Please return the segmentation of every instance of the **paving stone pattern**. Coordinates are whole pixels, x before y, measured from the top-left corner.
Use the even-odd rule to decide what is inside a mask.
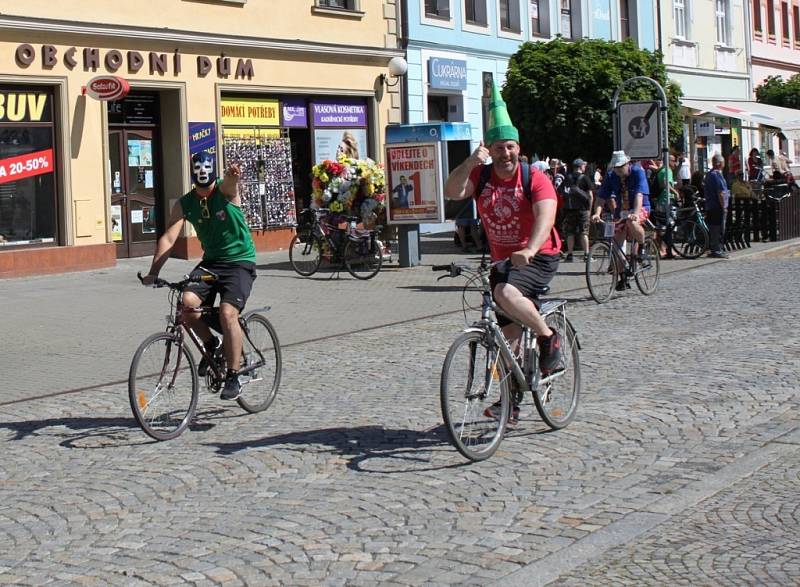
[[[464,323],[455,313],[285,348],[283,384],[275,403],[266,413],[252,416],[203,392],[197,423],[178,440],[151,443],[131,418],[124,384],[0,407],[0,438],[7,446],[0,470],[0,584],[41,585],[406,585],[569,584],[689,585],[796,584],[800,581],[798,383],[800,356],[797,259],[777,258],[716,263],[665,277],[656,295],[646,298],[633,290],[601,307],[580,297],[569,309],[581,338],[584,393],[577,420],[563,431],[547,434],[529,400],[523,407],[523,421],[489,462],[468,465],[448,443],[439,412],[438,375],[446,349]]]

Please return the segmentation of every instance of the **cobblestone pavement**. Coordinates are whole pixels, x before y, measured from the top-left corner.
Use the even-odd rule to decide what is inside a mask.
[[[448,443],[438,409],[438,375],[446,349],[464,322],[455,313],[289,346],[284,353],[284,380],[274,406],[254,417],[205,393],[196,425],[179,438],[166,443],[149,442],[130,417],[125,384],[0,406],[0,439],[7,445],[0,471],[0,584],[156,585],[326,585],[579,584],[688,585],[797,584],[800,580],[798,374],[800,370],[798,259],[788,255],[763,259],[739,259],[666,275],[656,295],[646,298],[632,291],[600,307],[577,295],[569,310],[581,338],[584,393],[577,420],[561,432],[547,433],[529,402],[523,406],[523,420],[489,461],[469,466]],[[454,300],[453,283],[438,283]]]

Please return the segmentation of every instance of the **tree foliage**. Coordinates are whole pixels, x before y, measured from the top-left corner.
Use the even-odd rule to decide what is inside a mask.
[[[789,108],[800,109],[800,74],[796,74],[787,81],[784,81],[780,75],[776,76],[770,76],[760,85],[755,90],[757,101],[762,103]]]
[[[613,148],[612,101],[615,91],[624,80],[637,76],[647,76],[659,82],[665,90],[668,101],[669,139],[671,143],[682,133],[682,117],[680,113],[681,90],[677,84],[668,81],[660,53],[638,49],[632,41],[614,42],[595,39],[585,39],[566,42],[559,37],[549,42],[527,42],[511,57],[503,93],[511,117],[520,132],[522,152],[554,156],[570,161],[577,157],[592,161],[608,161]],[[657,93],[651,83],[628,84],[620,96],[621,101],[658,99]]]

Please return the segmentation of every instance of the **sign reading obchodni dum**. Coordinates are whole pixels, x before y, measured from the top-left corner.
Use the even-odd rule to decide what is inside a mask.
[[[103,51],[97,48],[78,48],[74,46],[64,49],[60,49],[53,45],[42,45],[38,54],[43,69],[52,70],[61,64],[71,71],[80,67],[85,72],[95,72],[102,68],[111,73],[115,73],[125,65],[129,74],[139,73],[146,66],[151,75],[163,75],[169,73],[178,76],[182,71],[182,56],[179,50],[171,54],[167,53],[151,52],[144,54],[138,51],[121,51],[114,49]],[[252,60],[239,58],[235,62],[223,54],[216,58],[201,55],[196,57],[196,72],[198,77],[203,78],[215,71],[218,78],[252,79],[255,75]],[[24,68],[33,64],[37,59],[37,50],[31,45],[26,43],[18,46],[15,52],[15,59],[18,66]]]
[[[431,89],[466,90],[467,80],[467,62],[463,60],[446,59],[436,57],[428,59],[428,76]]]

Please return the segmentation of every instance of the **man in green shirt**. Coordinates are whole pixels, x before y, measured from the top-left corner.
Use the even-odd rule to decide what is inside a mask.
[[[661,166],[656,175],[656,184],[659,189],[655,204],[655,209],[657,212],[657,217],[663,219],[665,224],[675,220],[671,216],[671,197],[677,198],[679,194],[674,186],[675,185],[673,172],[677,167],[677,158],[673,155],[669,155],[669,167]],[[670,259],[674,258],[672,247],[672,239],[671,232],[659,230],[657,235],[660,246],[660,251],[663,258]]]
[[[255,265],[256,257],[254,243],[242,211],[238,185],[241,175],[240,167],[236,164],[230,165],[225,172],[223,180],[217,180],[214,168],[214,156],[206,151],[192,156],[192,171],[196,188],[180,198],[173,206],[166,230],[159,239],[148,275],[143,280],[144,285],[151,285],[166,261],[186,221],[193,225],[204,251],[203,259],[192,272],[192,276],[213,273],[219,277],[215,280],[189,284],[183,293],[183,305],[188,308],[213,305],[217,294],[221,297],[219,311],[225,356],[228,367],[225,383],[220,398],[232,400],[240,396],[241,390],[238,374],[242,350],[242,332],[239,323],[239,314],[244,307],[256,276]],[[188,326],[203,340],[207,350],[213,353],[220,343],[199,315],[188,312],[185,316]],[[204,376],[208,368],[204,358],[198,367],[199,375]]]

